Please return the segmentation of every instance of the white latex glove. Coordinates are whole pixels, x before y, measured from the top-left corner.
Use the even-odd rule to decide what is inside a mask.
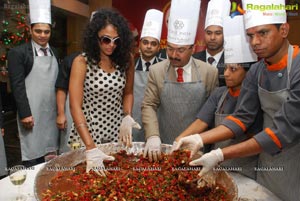
[[[161,142],[160,137],[156,136],[152,136],[148,138],[146,143],[143,156],[146,158],[148,154],[148,157],[150,162],[155,161],[157,161],[161,159]]]
[[[171,153],[174,151],[179,149],[178,147],[177,149],[178,143],[175,141],[174,141],[171,148]]]
[[[203,156],[196,160],[191,161],[189,164],[189,165],[194,166],[202,166],[202,168],[199,174],[200,178],[201,177],[210,171],[221,162],[225,159],[224,158],[222,150],[219,148],[217,149],[212,151],[203,155]]]
[[[196,153],[203,147],[203,142],[201,136],[198,134],[194,134],[182,138],[176,143],[174,144],[173,142],[172,151],[179,150],[177,149],[182,148],[180,147],[185,148],[191,151],[191,155],[190,158],[193,158]]]
[[[109,156],[107,155],[97,148],[93,148],[93,149],[85,151],[86,156],[86,160],[87,164],[86,171],[87,173],[91,170],[95,171],[98,174],[102,176],[105,176],[105,168],[103,162],[104,160],[108,160],[112,161],[116,159],[112,156]]]
[[[122,120],[120,128],[119,139],[123,145],[128,146],[126,147],[131,147],[132,145],[132,128],[141,129],[141,127],[130,115],[126,115]]]

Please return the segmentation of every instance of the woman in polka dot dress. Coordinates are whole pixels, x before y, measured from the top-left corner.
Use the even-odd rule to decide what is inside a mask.
[[[70,92],[70,108],[74,123],[71,130],[69,144],[76,142],[83,142],[86,148],[86,153],[87,161],[92,161],[95,163],[89,167],[99,166],[103,166],[102,160],[107,159],[113,159],[106,155],[96,148],[96,145],[107,142],[117,142],[119,138],[126,139],[130,139],[131,135],[131,129],[135,122],[130,115],[133,103],[133,85],[134,73],[133,58],[130,53],[133,42],[133,38],[126,21],[118,12],[112,9],[100,9],[93,14],[84,34],[83,54],[76,57],[73,61],[69,87]],[[100,160],[102,164],[95,165]]]

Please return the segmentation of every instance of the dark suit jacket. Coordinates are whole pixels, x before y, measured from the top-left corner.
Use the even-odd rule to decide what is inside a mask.
[[[166,51],[166,49],[160,49],[160,50],[157,55],[157,57],[161,60],[167,59],[168,57]]]
[[[143,69],[141,57],[138,57],[135,61],[135,70],[139,69]],[[152,64],[150,65],[156,64],[158,62],[163,61],[161,59],[156,56]]]
[[[33,51],[31,41],[21,45],[9,50],[8,55],[8,69],[12,90],[16,103],[18,112],[20,119],[27,117],[32,115],[31,112],[26,92],[25,84],[25,80],[26,76],[30,73],[33,65]],[[50,47],[56,58],[58,58],[56,50],[52,47]]]
[[[71,70],[72,65],[73,61],[81,52],[75,52],[65,57],[60,68],[56,82],[55,87],[58,88],[62,89],[66,91],[68,91],[69,86],[69,82]]]
[[[226,86],[226,84],[224,76],[224,66],[225,68],[224,59],[224,52],[223,52],[221,57],[217,65],[219,77],[219,86]],[[205,62],[207,62],[206,59],[206,50],[202,50],[204,51],[198,52],[194,54],[193,55],[194,58],[201,60]]]
[[[2,107],[2,103],[1,92],[0,95],[0,130],[3,126],[3,118]],[[1,131],[0,134],[1,136]]]

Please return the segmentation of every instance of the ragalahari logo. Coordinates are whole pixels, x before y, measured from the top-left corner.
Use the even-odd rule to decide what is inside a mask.
[[[273,4],[263,5],[251,4],[247,4],[246,6],[246,10],[253,10],[262,11],[260,12],[268,11],[273,10],[271,11],[278,10],[284,10],[291,11],[298,10],[298,4],[286,4],[288,5],[280,4]]]
[[[269,5],[248,4],[247,3],[246,8],[243,9],[240,4],[235,3],[237,2],[233,2],[232,1],[231,6],[230,16],[233,17],[237,15],[242,15],[248,10],[261,11],[261,12],[278,10],[278,11],[282,10],[291,11],[297,11],[299,10],[299,6],[298,3],[292,4],[286,4],[288,5],[280,4],[267,4]]]

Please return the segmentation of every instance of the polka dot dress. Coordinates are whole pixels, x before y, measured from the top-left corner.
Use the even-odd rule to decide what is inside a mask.
[[[99,144],[109,142],[117,142],[119,130],[123,116],[122,102],[123,90],[125,86],[125,75],[118,69],[111,73],[108,73],[104,71],[96,65],[88,65],[84,85],[84,92],[83,103],[82,108],[88,125],[89,131],[95,143],[95,144]],[[76,142],[81,142],[81,139],[74,126],[72,125],[69,142],[69,144]]]

